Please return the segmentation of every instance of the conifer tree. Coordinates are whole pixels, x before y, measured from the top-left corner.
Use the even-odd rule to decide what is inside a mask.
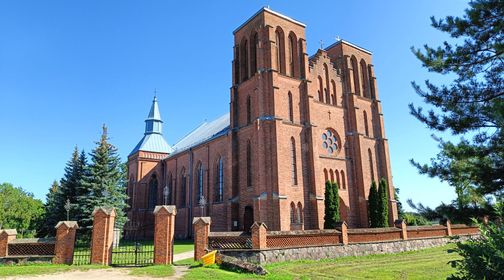
[[[378,189],[378,204],[377,202],[378,208],[378,216],[377,214],[378,224],[377,222],[378,227],[388,227],[389,210],[388,203],[388,195],[387,190],[388,186],[386,181],[383,177],[380,181]]]
[[[37,226],[38,230],[37,235],[41,237],[50,236],[54,236],[54,231],[55,233],[54,226],[59,222],[60,214],[58,211],[56,201],[60,187],[60,186],[57,180],[54,180],[46,196],[46,201],[44,205],[44,216],[41,223]]]
[[[368,199],[368,215],[369,223],[370,227],[374,228],[379,227],[378,217],[379,201],[379,197],[378,190],[376,184],[376,183],[373,179],[370,189]]]
[[[70,210],[70,220],[78,220],[80,217],[79,212],[76,206],[78,199],[82,194],[83,190],[82,183],[84,176],[87,160],[83,150],[79,155],[78,147],[76,146],[73,151],[71,160],[67,164],[65,168],[65,173],[61,181],[61,185],[57,193],[56,204],[56,209],[59,214],[60,220],[66,220],[66,214],[64,210],[64,206],[67,200],[69,200],[72,206]]]
[[[339,205],[339,187],[336,182],[333,182],[332,185],[332,189],[333,189],[332,193],[333,197],[333,219],[335,223],[335,224],[341,220],[340,216]]]
[[[124,176],[120,167],[121,163],[117,151],[116,147],[109,143],[106,125],[104,125],[100,141],[96,143],[97,147],[90,152],[91,161],[86,170],[84,178],[82,181],[83,192],[79,198],[78,206],[82,216],[80,223],[85,232],[90,230],[92,226],[92,213],[95,207],[114,207],[116,211],[116,226],[121,227],[126,221],[124,210],[126,207],[126,195],[122,177]]]
[[[325,208],[324,215],[324,229],[334,229],[336,226],[333,216],[333,193],[333,189],[332,185],[330,181],[327,181],[325,185],[325,195],[324,204]]]

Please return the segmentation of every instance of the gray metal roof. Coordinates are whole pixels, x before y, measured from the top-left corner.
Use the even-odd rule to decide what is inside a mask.
[[[211,140],[223,135],[227,134],[230,126],[230,114],[226,112],[226,114],[210,122],[205,122],[198,127],[183,138],[177,143],[173,147],[173,152],[170,156],[184,151],[190,148],[200,144]]]
[[[167,143],[162,134],[162,124],[163,122],[160,115],[158,103],[155,96],[148,116],[146,120],[145,132],[143,137],[130,154],[131,155],[139,151],[155,152],[160,153],[166,153],[168,154],[172,152],[172,149],[168,143]]]

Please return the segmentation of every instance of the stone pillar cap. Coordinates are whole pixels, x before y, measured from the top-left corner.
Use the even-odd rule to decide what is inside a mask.
[[[211,223],[211,218],[209,217],[194,217],[193,220],[193,225],[197,224],[202,223],[206,225],[210,225]]]
[[[261,222],[254,222],[254,223],[251,227],[251,229],[258,228],[260,228],[262,225],[265,229],[269,229],[268,228],[265,223]]]
[[[176,206],[174,205],[160,205],[156,206],[153,212],[154,215],[158,214],[160,210],[161,211],[163,209],[169,214],[176,215]]]
[[[93,217],[94,215],[95,217],[96,213],[100,212],[100,211],[109,216],[116,216],[116,213],[115,208],[111,207],[95,207],[94,211],[92,213]]]
[[[78,229],[79,227],[76,221],[60,221],[55,227],[56,229],[60,227],[61,226],[65,225],[68,229],[73,228]]]
[[[336,222],[336,227],[342,227],[344,224],[347,228],[348,227],[347,223],[344,221],[338,221],[340,222]]]
[[[17,235],[17,230],[15,229],[2,229],[4,230],[0,230],[0,235],[4,233],[8,235]]]

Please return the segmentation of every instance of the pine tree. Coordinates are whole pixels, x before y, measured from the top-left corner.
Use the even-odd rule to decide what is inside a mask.
[[[378,213],[377,217],[378,223],[377,222],[378,227],[388,227],[389,223],[389,219],[388,194],[387,188],[388,188],[386,180],[383,177],[380,181],[378,189]]]
[[[57,201],[56,201],[60,187],[60,186],[57,180],[54,180],[46,196],[46,201],[44,205],[44,218],[40,220],[43,222],[37,226],[38,230],[37,235],[41,237],[54,236],[55,230],[54,228],[60,220],[60,214],[57,208]]]
[[[90,153],[91,161],[86,170],[84,178],[82,181],[83,192],[79,198],[78,206],[82,216],[80,223],[85,232],[90,230],[92,226],[92,213],[95,207],[114,207],[116,211],[116,226],[122,226],[126,221],[126,217],[124,212],[127,197],[125,193],[125,189],[122,177],[124,176],[120,168],[121,162],[116,149],[113,145],[108,142],[107,127],[104,124],[102,136],[95,149]]]
[[[374,228],[379,227],[378,218],[378,212],[379,206],[378,201],[379,203],[379,197],[378,190],[376,184],[376,183],[373,179],[370,189],[368,199],[368,215],[369,223],[370,227]]]
[[[78,210],[76,206],[78,199],[82,194],[82,182],[87,161],[84,151],[79,154],[78,146],[75,146],[72,156],[65,168],[65,173],[61,181],[61,186],[56,197],[56,208],[60,214],[60,220],[66,220],[66,213],[64,210],[64,206],[67,200],[69,200],[72,206],[70,210],[70,220],[77,220],[80,218]]]
[[[455,39],[455,42],[445,42],[436,47],[424,46],[424,51],[412,48],[415,55],[429,71],[445,75],[449,74],[454,79],[449,84],[439,85],[426,81],[424,89],[414,82],[413,87],[417,93],[431,109],[426,113],[419,107],[410,104],[410,113],[432,130],[440,132],[449,132],[454,135],[461,136],[461,141],[455,143],[438,138],[440,151],[430,164],[422,164],[411,160],[420,172],[447,182],[456,189],[459,196],[464,196],[476,194],[483,196],[489,195],[502,196],[504,192],[504,56],[504,6],[502,0],[475,0],[469,2],[469,6],[462,17],[448,16],[444,19],[431,18],[432,26]]]
[[[341,220],[340,216],[339,205],[339,188],[336,182],[333,182],[332,185],[332,189],[333,189],[332,193],[333,197],[332,199],[333,201],[332,206],[333,204],[333,219],[335,223],[335,224]]]

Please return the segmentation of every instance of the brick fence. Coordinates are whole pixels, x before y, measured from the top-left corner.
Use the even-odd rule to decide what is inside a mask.
[[[337,229],[331,230],[272,231],[267,231],[267,226],[262,223],[253,223],[250,234],[241,232],[209,232],[211,221],[210,217],[195,218],[193,222],[197,252],[195,252],[195,260],[199,260],[204,253],[211,250],[217,250],[224,254],[242,258],[249,261],[261,262],[278,261],[278,255],[285,255],[288,251],[292,259],[298,259],[301,255],[307,258],[320,258],[324,256],[333,255],[338,251],[342,251],[336,256],[353,254],[348,252],[353,250],[355,255],[365,254],[367,249],[371,254],[375,248],[381,247],[380,251],[386,252],[403,251],[408,249],[425,248],[446,243],[451,235],[464,236],[479,235],[479,228],[465,225],[452,225],[448,220],[444,225],[426,226],[408,226],[402,221],[397,221],[394,228],[348,228],[345,222],[338,223]],[[372,250],[368,250],[367,244],[372,244]],[[319,251],[319,254],[311,254],[315,251]],[[305,250],[306,254],[301,252]]]

